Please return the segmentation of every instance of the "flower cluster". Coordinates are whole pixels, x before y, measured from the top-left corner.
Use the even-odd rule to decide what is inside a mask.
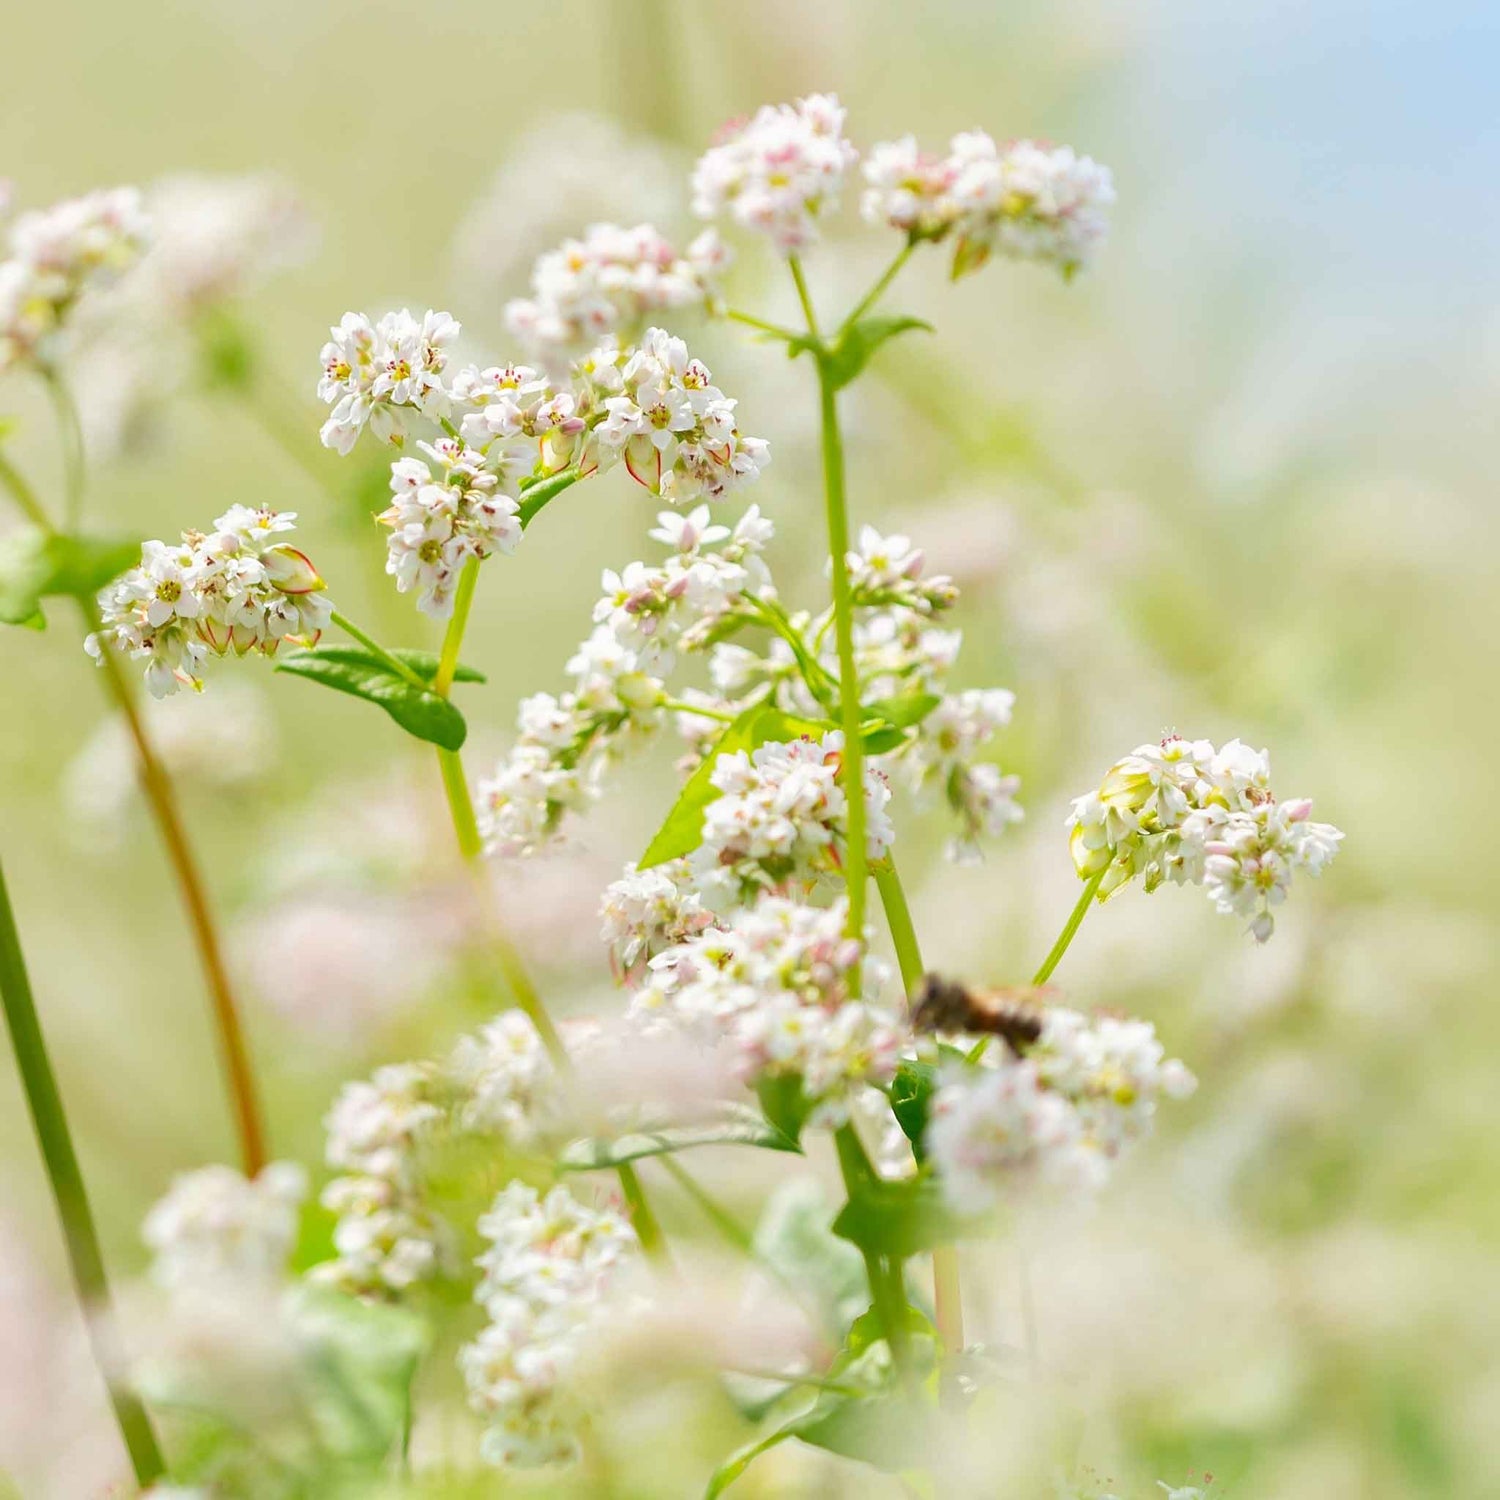
[[[310,645],[328,624],[334,607],[323,593],[324,584],[308,557],[281,538],[294,529],[296,514],[236,505],[215,521],[213,533],[185,532],[176,546],[154,539],[143,544],[141,563],[107,586],[99,595],[101,628],[86,639],[87,650],[98,660],[111,647],[146,662],[145,677],[152,695],[164,698],[185,685],[201,690],[201,673],[209,655],[275,654],[283,640]]]
[[[337,1257],[314,1268],[314,1279],[365,1295],[392,1295],[438,1272],[447,1254],[445,1227],[423,1204],[419,1151],[424,1139],[445,1116],[436,1071],[427,1065],[407,1064],[379,1068],[370,1080],[347,1084],[324,1122],[327,1132],[326,1161],[342,1174],[324,1188],[322,1204],[339,1217],[333,1240]]]
[[[581,1412],[567,1389],[569,1375],[620,1274],[638,1255],[638,1240],[626,1220],[611,1208],[589,1208],[559,1185],[543,1197],[527,1184],[514,1182],[501,1191],[478,1227],[489,1246],[478,1261],[483,1274],[476,1295],[489,1320],[477,1337],[460,1351],[459,1362],[473,1408],[488,1421],[481,1451],[493,1462],[532,1465],[566,1461],[575,1455]]]
[[[843,136],[845,111],[832,95],[813,95],[789,105],[764,106],[748,121],[732,123],[697,163],[692,182],[694,211],[706,220],[727,213],[743,226],[766,234],[782,254],[793,255],[817,241],[816,218],[836,207],[844,176],[858,158],[856,150]]]
[[[627,229],[608,223],[591,224],[581,239],[570,239],[538,258],[531,277],[531,298],[511,300],[505,313],[508,329],[536,356],[549,364],[575,358],[613,337],[628,343],[658,314],[705,304],[727,260],[727,251],[713,230],[704,231],[680,256],[672,244],[648,224]]]
[[[1196,1082],[1181,1062],[1167,1058],[1150,1022],[1083,1015],[1060,1007],[1047,1010],[1040,1038],[1020,1056],[1008,1048],[990,1047],[981,1066],[961,1066],[948,1072],[935,1098],[925,1141],[952,1204],[964,1212],[977,1212],[993,1204],[1008,1184],[1029,1183],[1069,1189],[1098,1187],[1123,1149],[1149,1132],[1160,1098],[1182,1099],[1193,1091]]]
[[[920,724],[918,735],[904,758],[910,781],[918,794],[937,786],[960,820],[961,833],[947,844],[948,857],[958,863],[971,862],[978,854],[982,839],[996,836],[1024,817],[1016,799],[1020,784],[1018,776],[1004,774],[997,765],[973,759],[978,749],[1010,722],[1015,695],[1006,689],[971,689],[944,696]]]
[[[621,983],[641,979],[649,960],[668,948],[687,941],[715,922],[693,885],[691,867],[683,858],[644,870],[628,864],[622,877],[607,887],[601,904],[601,938],[608,945],[612,970]]]
[[[144,248],[148,227],[138,191],[132,187],[100,191],[19,215],[9,230],[9,257],[0,262],[0,373],[25,360],[50,361],[54,337],[83,293],[109,284],[138,259]]]
[[[653,730],[660,721],[665,682],[657,674],[670,668],[675,647],[689,644],[766,576],[760,554],[772,534],[770,526],[752,506],[732,529],[709,525],[706,507],[687,513],[662,512],[653,535],[675,548],[664,564],[653,568],[638,562],[603,576],[603,595],[595,606],[596,627],[566,666],[574,686],[559,697],[541,693],[522,701],[517,742],[493,774],[477,788],[481,828],[490,853],[507,857],[532,854],[556,834],[565,812],[583,810],[598,793],[601,776],[628,739]]]
[[[924,577],[925,554],[904,535],[883,535],[867,524],[861,528],[858,547],[847,554],[846,563],[854,605],[858,607],[895,607],[923,615],[931,615],[951,607],[958,597],[952,578],[942,575]]]
[[[418,444],[429,458],[405,457],[392,463],[390,483],[394,502],[376,518],[390,530],[386,568],[400,592],[419,591],[418,609],[438,619],[451,615],[459,575],[468,560],[483,560],[495,550],[511,553],[521,538],[518,492],[494,466],[504,458],[498,451],[493,461],[485,454],[471,449],[459,438]]]
[[[864,217],[872,223],[884,222],[918,240],[939,240],[953,233],[956,238],[954,275],[979,268],[995,250],[1013,258],[1054,263],[1068,275],[1085,265],[1107,232],[1107,212],[1115,197],[1109,170],[1065,147],[1053,147],[1024,139],[999,146],[988,134],[978,131],[954,136],[947,157],[939,158],[922,153],[911,136],[874,147],[863,167],[868,185],[861,204]]]
[[[380,440],[399,442],[404,434],[404,413],[413,410],[436,422],[447,416],[451,405],[442,377],[449,360],[449,347],[457,338],[462,328],[447,312],[428,310],[419,322],[407,309],[387,313],[374,323],[363,314],[348,312],[334,328],[320,355],[323,371],[317,394],[333,408],[319,435],[324,445],[347,455],[367,424]]]
[[[735,1070],[748,1083],[791,1074],[800,1078],[816,1123],[836,1124],[847,1118],[852,1096],[864,1085],[888,1082],[910,1037],[901,1021],[874,998],[888,978],[883,965],[867,956],[862,943],[845,935],[847,903],[842,899],[823,909],[775,896],[767,896],[729,916],[725,923],[664,951],[650,961],[650,978],[635,996],[633,1014],[642,1019],[659,1018],[681,1025],[709,1045],[727,1045]],[[854,978],[862,980],[857,999]]]
[[[281,1279],[297,1236],[301,1206],[307,1192],[307,1174],[296,1163],[280,1162],[268,1165],[252,1180],[227,1165],[212,1165],[177,1177],[166,1195],[153,1206],[143,1222],[142,1236],[153,1255],[152,1278],[165,1288],[225,1288],[249,1281],[274,1284]]]
[[[1249,930],[1257,942],[1266,942],[1274,928],[1273,908],[1284,901],[1297,871],[1317,876],[1336,854],[1343,833],[1331,825],[1312,821],[1310,799],[1277,800],[1271,790],[1269,757],[1235,740],[1217,749],[1207,740],[1190,741],[1172,734],[1156,745],[1144,744],[1111,768],[1098,790],[1075,799],[1068,823],[1074,862],[1081,879],[1098,878],[1101,900],[1139,874],[1150,892],[1166,881],[1202,886],[1220,912],[1249,919]]]
[[[848,802],[839,776],[844,740],[840,730],[816,739],[766,743],[753,750],[719,755],[710,774],[711,785],[721,794],[705,810],[702,842],[691,858],[694,875],[706,903],[716,909],[752,901],[760,891],[805,890],[821,877],[842,869]],[[866,765],[864,773],[867,854],[871,862],[882,860],[895,839],[887,810],[891,789],[878,768]]]
[[[457,1087],[456,1123],[461,1130],[498,1136],[513,1146],[527,1148],[550,1139],[565,1123],[565,1099],[558,1069],[531,1020],[519,1011],[507,1011],[458,1043],[447,1068]],[[582,1020],[565,1021],[561,1032],[570,1055],[576,1058],[595,1033],[594,1023]]]

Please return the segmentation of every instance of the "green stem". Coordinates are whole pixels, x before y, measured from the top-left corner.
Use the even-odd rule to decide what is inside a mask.
[[[736,715],[672,698],[663,698],[658,706],[669,711],[689,714],[713,720],[728,725],[737,722]]]
[[[1107,866],[1087,880],[1075,907],[1058,938],[1032,980],[1033,987],[1043,985],[1054,971],[1066,952],[1089,910],[1099,886],[1107,872]]]
[[[799,258],[794,255],[788,258],[788,265],[795,284],[799,300],[808,328],[808,332],[815,341],[821,338],[815,312]]]
[[[823,460],[828,541],[832,567],[832,589],[839,668],[839,709],[844,738],[841,772],[847,803],[846,879],[849,905],[847,931],[851,937],[863,940],[867,868],[866,815],[864,793],[860,690],[854,656],[852,593],[847,564],[849,545],[843,450],[834,388],[825,361],[818,361],[821,400]]]
[[[112,1318],[107,1277],[90,1207],[62,1101],[47,1053],[3,874],[0,870],[0,991],[19,1072],[64,1234],[73,1277],[84,1312],[93,1351],[105,1381],[112,1407],[139,1487],[146,1488],[165,1472],[162,1457],[147,1413],[135,1394],[116,1382],[116,1362],[109,1345]]]
[[[461,647],[476,589],[480,560],[472,557],[463,567],[455,594],[453,609],[442,644],[437,672],[431,688],[438,696],[447,697],[454,681]]]
[[[45,510],[31,485],[0,450],[0,478],[9,490],[27,519],[40,528],[49,532],[53,529]]]
[[[430,690],[429,685],[413,670],[340,612],[334,610],[330,616],[330,622],[362,645],[393,672],[409,684],[424,692]]]
[[[629,1207],[631,1220],[642,1248],[649,1257],[659,1260],[665,1256],[666,1250],[665,1238],[633,1165],[621,1162],[616,1169],[623,1194]]]
[[[896,869],[893,857],[889,857],[874,869],[877,889],[885,911],[903,983],[909,998],[916,989],[926,971],[903,887]]]
[[[725,306],[720,309],[721,315],[730,320],[785,341],[790,342],[800,337],[795,331],[736,309]]]
[[[747,1255],[753,1255],[753,1235],[731,1213],[715,1200],[675,1158],[672,1154],[668,1153],[657,1158],[661,1166],[678,1184],[730,1243]]]
[[[839,330],[840,335],[853,325],[873,307],[905,265],[915,249],[915,242],[909,239],[872,288],[850,313]]]
[[[77,407],[60,372],[48,364],[39,367],[54,407],[64,459],[66,527],[70,530],[75,528],[81,515],[85,477],[84,440]]]
[[[899,1261],[888,1264],[872,1250],[862,1245],[860,1249],[865,1265],[874,1311],[898,1369],[905,1369],[909,1343],[904,1288],[901,1284]],[[835,1143],[847,1197],[853,1201],[874,1177],[874,1169],[853,1125],[846,1122],[835,1130]]]

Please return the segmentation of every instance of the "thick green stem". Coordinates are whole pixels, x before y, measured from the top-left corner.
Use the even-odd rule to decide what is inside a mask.
[[[871,1292],[872,1306],[898,1370],[906,1368],[909,1350],[909,1330],[906,1317],[905,1294],[899,1262],[888,1263],[872,1250],[862,1245],[861,1251]],[[861,1194],[864,1187],[874,1176],[874,1169],[853,1125],[846,1122],[835,1130],[835,1143],[847,1197],[852,1201]]]
[[[65,1238],[70,1265],[87,1324],[90,1339],[138,1485],[146,1488],[164,1473],[164,1465],[148,1415],[135,1395],[117,1382],[118,1363],[109,1344],[113,1322],[107,1277],[90,1207],[58,1087],[45,1046],[3,874],[0,869],[0,993],[20,1075]]]
[[[1089,878],[1064,928],[1032,980],[1033,987],[1043,985],[1054,971],[1066,952],[1089,910],[1108,867]]]

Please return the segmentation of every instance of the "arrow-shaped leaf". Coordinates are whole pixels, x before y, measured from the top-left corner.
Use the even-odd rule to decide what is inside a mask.
[[[40,603],[45,597],[65,595],[88,598],[119,574],[139,563],[141,552],[139,540],[84,538],[32,529],[7,537],[0,545],[0,622],[38,627],[42,622]]]
[[[907,331],[916,330],[932,331],[931,325],[921,319],[910,316],[883,316],[863,319],[848,327],[824,357],[824,368],[835,391],[853,382],[880,347],[893,338]]]

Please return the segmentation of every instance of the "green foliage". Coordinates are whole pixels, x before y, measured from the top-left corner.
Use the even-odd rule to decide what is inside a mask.
[[[745,710],[728,726],[686,783],[663,824],[639,861],[639,868],[646,869],[689,854],[702,842],[705,809],[721,795],[711,781],[714,766],[721,755],[751,750],[764,743],[793,740],[805,734],[822,734],[826,726],[814,721],[789,716],[775,708],[758,703]]]
[[[850,1198],[833,1223],[832,1232],[870,1252],[900,1260],[954,1240],[964,1229],[964,1222],[947,1207],[939,1184],[928,1175],[920,1174],[914,1178],[892,1181],[871,1177],[852,1184]]]
[[[804,1178],[786,1181],[769,1198],[753,1236],[754,1255],[788,1285],[798,1288],[800,1298],[831,1338],[837,1339],[856,1317],[869,1306],[869,1295],[863,1260],[854,1247],[829,1232],[830,1207],[818,1182]]]
[[[140,562],[140,542],[133,540],[84,538],[30,528],[6,537],[0,544],[0,622],[39,629],[45,627],[41,607],[42,599],[58,595],[89,598],[116,576]]]
[[[794,357],[804,352],[811,352],[820,359],[829,382],[836,391],[848,385],[862,372],[872,356],[888,341],[907,331],[916,330],[932,332],[932,325],[919,318],[903,315],[866,317],[844,328],[827,348],[810,335],[788,341],[788,353]]]
[[[755,1089],[766,1119],[777,1132],[795,1143],[800,1143],[801,1134],[813,1104],[806,1095],[800,1074],[767,1075],[758,1081]]]
[[[299,676],[376,704],[411,735],[451,751],[460,750],[466,738],[467,726],[462,714],[449,700],[416,685],[396,673],[390,665],[362,647],[340,644],[321,645],[284,654],[276,662],[276,670]],[[427,682],[435,675],[437,660],[428,653],[398,651],[390,653]],[[455,675],[457,681],[483,681],[482,675],[461,666]]]
[[[569,468],[552,475],[539,478],[524,486],[517,514],[523,529],[528,526],[537,513],[553,499],[575,483],[582,477],[576,468]]]

